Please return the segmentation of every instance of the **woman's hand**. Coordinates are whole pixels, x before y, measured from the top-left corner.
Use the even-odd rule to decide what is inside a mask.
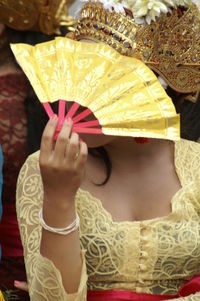
[[[15,280],[14,282],[14,286],[19,289],[23,291],[29,292],[28,291],[28,286],[27,282],[21,281],[19,281]]]
[[[73,201],[77,191],[80,186],[88,153],[87,146],[84,142],[79,142],[79,136],[75,133],[71,133],[73,124],[71,120],[65,121],[56,141],[55,143],[54,137],[57,125],[58,119],[56,115],[47,123],[47,124],[42,137],[40,156],[40,167],[44,190],[44,202],[53,203],[57,205],[68,205],[65,203]]]

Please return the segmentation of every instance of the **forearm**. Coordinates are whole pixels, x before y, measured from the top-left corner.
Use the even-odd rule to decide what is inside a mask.
[[[61,235],[52,233],[43,229],[42,232],[41,246],[40,247],[41,255],[51,260],[60,272],[62,277],[63,285],[67,293],[74,293],[78,290],[80,282],[82,266],[81,250],[80,245],[79,234],[77,230],[67,235]],[[46,223],[51,226],[57,228],[62,228],[67,226],[73,222],[76,218],[75,211],[74,202],[71,202],[72,205],[60,207],[56,206],[56,207],[50,203],[44,202],[43,207],[43,216]]]

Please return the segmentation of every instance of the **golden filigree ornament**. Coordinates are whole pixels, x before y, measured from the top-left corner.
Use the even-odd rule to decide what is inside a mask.
[[[197,5],[188,0],[178,0],[174,1],[170,0],[139,0],[127,1],[135,4],[141,3],[140,11],[136,12],[133,6],[132,11],[127,3],[115,1],[115,6],[111,0],[109,4],[105,4],[106,0],[102,0],[103,4],[94,0],[94,2],[88,2],[83,6],[75,34],[77,39],[91,39],[97,41],[101,41],[111,46],[119,52],[124,55],[135,57],[140,59],[164,79],[171,88],[178,92],[186,94],[197,94],[200,89],[200,13]],[[158,15],[150,14],[151,8],[150,4],[154,3],[163,4],[163,6],[158,7]],[[143,7],[143,2],[149,5]],[[123,5],[123,13],[120,11]],[[117,10],[115,8],[118,3]]]
[[[59,26],[65,26],[72,27],[76,23],[70,15],[69,17],[68,10],[69,6],[72,4],[73,0],[48,0],[50,1],[42,0],[0,0],[0,22],[14,29],[19,30],[33,30],[40,31],[47,34],[59,33]]]
[[[57,133],[58,133],[65,119],[70,117],[73,121],[73,131],[78,133],[99,134],[121,136],[157,138],[175,140],[180,139],[180,118],[176,111],[172,101],[168,96],[155,75],[142,61],[132,57],[123,56],[110,47],[102,43],[88,43],[75,41],[67,38],[56,38],[55,40],[33,46],[22,44],[10,45],[18,62],[29,79],[39,99],[50,117],[54,114],[50,105],[51,103],[59,100],[59,117]],[[65,105],[66,101],[71,102],[71,107],[65,116]],[[77,109],[81,106],[83,110],[80,114]],[[90,116],[90,120],[85,120],[86,116]]]

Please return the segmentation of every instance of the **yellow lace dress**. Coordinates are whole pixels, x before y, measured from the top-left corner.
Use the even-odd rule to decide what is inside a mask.
[[[51,261],[41,256],[39,250],[41,235],[41,229],[38,218],[38,212],[42,205],[43,191],[38,162],[39,153],[35,153],[29,157],[22,168],[18,179],[17,194],[17,212],[24,252],[31,301],[85,301],[87,289],[91,290],[120,289],[135,291],[139,293],[170,294],[176,294],[179,288],[194,275],[200,274],[200,144],[183,140],[175,143],[175,165],[182,187],[174,196],[171,201],[172,209],[171,213],[167,216],[144,221],[128,222],[114,222],[111,216],[103,207],[100,200],[83,190],[79,190],[76,197],[76,207],[80,217],[80,239],[83,252],[83,267],[80,285],[77,294],[67,294],[64,289],[60,273]],[[200,300],[200,292],[177,300],[186,301],[193,301]]]

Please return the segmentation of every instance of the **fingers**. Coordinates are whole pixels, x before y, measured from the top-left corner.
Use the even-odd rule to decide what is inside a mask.
[[[66,154],[66,163],[69,165],[71,165],[75,163],[75,159],[76,160],[79,153],[79,137],[77,133],[72,133],[71,137],[68,144]]]
[[[28,286],[27,282],[19,281],[15,280],[14,282],[14,286],[19,289],[24,291],[28,292]]]
[[[72,129],[73,122],[71,121],[73,120],[67,120],[69,121],[65,121],[60,132],[58,136],[58,138],[56,142],[55,149],[55,158],[60,159],[58,158],[63,159],[64,156],[65,158],[66,152],[66,148],[69,141]]]
[[[50,155],[53,149],[54,142],[53,140],[54,134],[56,130],[58,120],[57,115],[54,115],[48,122],[44,130],[42,137],[41,145],[40,150],[41,150],[40,155],[42,160],[44,155],[45,158],[46,157]]]
[[[87,160],[88,154],[88,150],[87,146],[85,142],[81,141],[80,144],[79,157],[78,155],[77,162],[77,168],[79,169],[83,169],[85,164]]]
[[[87,159],[88,152],[87,145],[83,142],[79,142],[79,135],[76,133],[72,133],[73,120],[65,121],[58,136],[56,143],[55,143],[53,138],[56,130],[58,119],[55,114],[52,119],[50,119],[44,131],[41,144],[40,161],[40,166],[43,163],[48,162],[48,158],[50,157],[55,166],[60,166],[61,163],[66,165],[70,168],[77,167],[78,169],[82,169]]]

